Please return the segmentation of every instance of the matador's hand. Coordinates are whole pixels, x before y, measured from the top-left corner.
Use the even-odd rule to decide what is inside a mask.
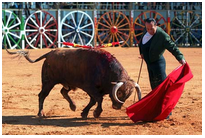
[[[186,64],[186,61],[183,59],[178,62],[183,65]]]

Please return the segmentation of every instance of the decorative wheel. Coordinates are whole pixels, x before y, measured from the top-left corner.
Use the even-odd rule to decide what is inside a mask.
[[[174,18],[172,19],[171,26],[171,37],[175,43],[179,45],[180,46],[202,46],[202,19],[199,15],[192,11],[184,11],[180,13],[176,13]]]
[[[62,19],[61,26],[61,37],[64,42],[69,42],[78,44],[83,45],[90,45],[90,44],[94,37],[94,24],[91,18],[87,13],[80,11],[73,11],[69,13]]]
[[[130,29],[130,24],[129,20],[126,15],[121,12],[115,11],[111,11],[103,14],[99,19],[97,25],[97,34],[98,40],[100,44],[101,45],[105,43],[120,42],[124,41],[118,46],[129,46],[128,41],[130,37],[131,32]]]
[[[148,18],[154,18],[156,21],[158,26],[159,26],[166,31],[167,25],[165,18],[159,13],[155,11],[146,11],[148,12],[143,12],[139,15],[137,17],[134,22],[134,37],[138,45],[140,40],[142,36],[142,35],[145,30],[145,24],[144,20]]]
[[[55,44],[58,34],[58,30],[57,28],[58,26],[56,21],[54,17],[49,13],[45,11],[36,11],[35,13],[31,14],[28,18],[25,23],[25,29],[24,27],[25,33],[25,38],[28,44],[26,47],[27,49],[30,45],[30,47],[35,49],[40,48],[47,47],[45,48],[56,47]]]
[[[22,34],[20,28],[21,30],[21,22],[19,18],[18,19],[17,15],[12,12],[8,10],[2,10],[2,19],[3,17],[2,24],[2,42],[3,44],[8,46],[8,48],[12,49],[19,48],[19,49],[21,48],[19,44],[21,40]]]

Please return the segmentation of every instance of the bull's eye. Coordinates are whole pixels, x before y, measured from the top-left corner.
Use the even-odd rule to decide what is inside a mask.
[[[117,95],[118,98],[122,98],[123,96],[123,94],[120,90],[119,92],[118,90]]]

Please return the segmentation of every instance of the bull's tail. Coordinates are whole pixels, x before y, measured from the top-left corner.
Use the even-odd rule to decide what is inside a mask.
[[[34,63],[39,61],[45,58],[46,58],[49,53],[47,53],[38,58],[34,60],[31,60],[28,54],[28,51],[27,54],[23,55],[30,63]],[[22,51],[25,52],[27,51]]]
[[[29,54],[29,52],[27,51],[19,50],[21,51],[12,52],[8,50],[6,45],[5,44],[5,48],[7,52],[8,53],[13,55],[16,54],[19,56],[24,56],[30,63],[34,63],[39,61],[45,58],[46,58],[49,53],[47,53],[38,58],[34,60],[30,59]]]

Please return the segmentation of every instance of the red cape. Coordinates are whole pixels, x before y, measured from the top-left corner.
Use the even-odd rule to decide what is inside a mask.
[[[182,93],[184,88],[185,82],[189,81],[193,76],[193,75],[188,64],[187,63],[181,66],[180,66],[170,73],[164,81],[158,86],[143,98],[126,109],[127,114],[133,122],[142,121],[153,121],[162,120],[166,118],[171,112],[177,103]]]

